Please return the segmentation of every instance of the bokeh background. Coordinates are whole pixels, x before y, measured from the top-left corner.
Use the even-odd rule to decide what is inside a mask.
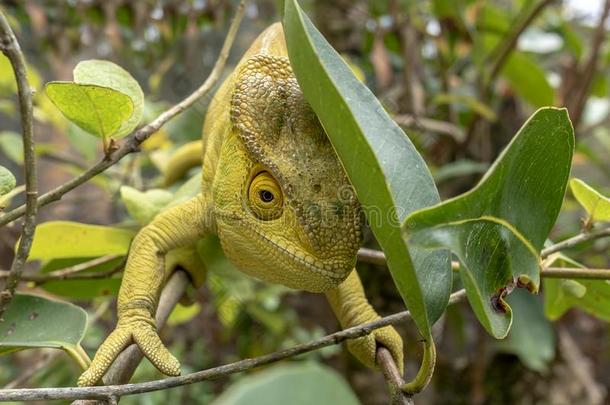
[[[610,190],[610,52],[608,0],[541,1],[537,0],[302,0],[302,6],[332,45],[346,58],[412,140],[429,165],[443,198],[454,196],[471,188],[532,112],[544,105],[567,106],[577,134],[573,173],[608,194]],[[189,94],[204,80],[215,62],[237,3],[226,0],[125,0],[1,1],[23,47],[37,93],[35,100],[35,130],[38,146],[40,191],[45,192],[75,176],[102,158],[101,141],[84,135],[66,121],[44,95],[43,84],[51,80],[71,80],[73,66],[85,59],[108,59],[130,71],[144,89],[146,101],[145,122]],[[438,350],[437,370],[430,387],[416,399],[420,404],[600,404],[608,402],[610,355],[608,322],[574,309],[552,324],[544,317],[541,300],[526,298],[508,341],[498,342],[489,337],[476,320],[467,303],[452,305],[434,327]],[[263,354],[336,331],[340,328],[323,296],[263,284],[240,274],[224,259],[215,241],[209,241],[210,273],[207,285],[190,292],[191,306],[178,306],[161,336],[188,372]],[[141,153],[130,155],[108,171],[40,211],[39,221],[63,220],[137,227],[119,192],[121,185],[143,190],[161,187],[163,169],[176,147],[199,137],[210,94],[144,143]],[[46,350],[31,350],[0,357],[0,385],[35,387],[73,385],[80,371],[69,357]],[[89,329],[82,345],[91,355],[115,324],[114,289],[85,284],[41,285],[36,292],[69,300],[87,309],[97,320]],[[364,368],[341,347],[332,347],[299,357],[298,362],[319,362],[338,372],[363,404],[387,404],[388,393],[381,373]],[[0,55],[0,164],[22,177],[19,123],[13,78],[7,60]],[[122,399],[125,404],[210,403],[234,384],[259,372],[255,371],[220,380]],[[251,0],[225,72],[226,76],[253,39],[269,24],[281,19],[282,1]],[[373,306],[383,315],[405,309],[385,267],[361,263],[357,266]],[[569,193],[551,238],[558,240],[580,232],[583,212]],[[610,241],[601,239],[569,251],[570,256],[592,267],[610,267]],[[406,343],[407,373],[413,376],[419,363],[420,349],[415,327],[408,323],[397,326]],[[515,24],[536,6],[541,8],[516,41],[508,57],[500,61],[495,45],[506,40]],[[17,223],[0,229],[0,268],[9,268],[19,227]],[[144,360],[132,382],[160,378],[160,374]],[[371,234],[365,244],[376,247]],[[29,271],[37,272],[39,265],[33,262]],[[488,67],[498,65],[491,75]]]

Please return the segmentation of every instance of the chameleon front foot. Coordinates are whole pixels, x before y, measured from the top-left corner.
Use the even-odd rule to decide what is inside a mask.
[[[370,334],[363,337],[348,341],[347,344],[348,349],[360,362],[369,367],[373,368],[377,367],[376,360],[376,351],[379,344],[387,348],[390,352],[401,373],[404,371],[403,348],[403,340],[394,328],[390,326],[388,326],[375,330]]]
[[[78,380],[78,386],[92,386],[98,383],[116,358],[129,344],[136,343],[142,352],[157,369],[168,376],[180,376],[180,363],[165,347],[157,333],[155,322],[146,310],[130,311],[120,317],[116,329],[109,335],[97,351],[91,364]]]

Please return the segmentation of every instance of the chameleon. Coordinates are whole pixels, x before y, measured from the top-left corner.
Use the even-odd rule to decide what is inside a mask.
[[[134,342],[154,366],[165,375],[180,375],[180,363],[164,345],[159,337],[154,317],[161,290],[168,276],[166,263],[175,251],[194,244],[205,235],[216,234],[227,258],[242,272],[267,282],[282,284],[290,288],[325,294],[342,327],[346,328],[378,319],[379,315],[368,302],[355,267],[357,251],[362,241],[363,220],[361,207],[341,163],[315,114],[305,99],[290,66],[282,25],[276,22],[260,34],[215,94],[207,111],[202,133],[202,190],[193,198],[160,213],[134,237],[129,252],[117,302],[118,321],[115,328],[98,349],[90,365],[78,379],[78,386],[91,386],[99,382],[118,354]],[[376,347],[381,345],[389,349],[397,365],[403,370],[403,340],[391,325],[346,343],[350,352],[366,366],[376,367]]]

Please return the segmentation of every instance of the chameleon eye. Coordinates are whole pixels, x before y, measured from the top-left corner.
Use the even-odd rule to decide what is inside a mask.
[[[250,207],[253,212],[259,219],[266,220],[276,219],[280,216],[283,210],[283,195],[280,186],[272,175],[268,172],[262,171],[253,178],[250,184],[248,192],[248,198]]]

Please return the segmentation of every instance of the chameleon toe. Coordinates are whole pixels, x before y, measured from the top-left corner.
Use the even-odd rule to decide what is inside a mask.
[[[168,350],[164,345],[155,331],[151,329],[142,329],[134,334],[134,339],[146,357],[158,370],[167,375],[172,376],[176,376],[180,375],[180,363]]]

